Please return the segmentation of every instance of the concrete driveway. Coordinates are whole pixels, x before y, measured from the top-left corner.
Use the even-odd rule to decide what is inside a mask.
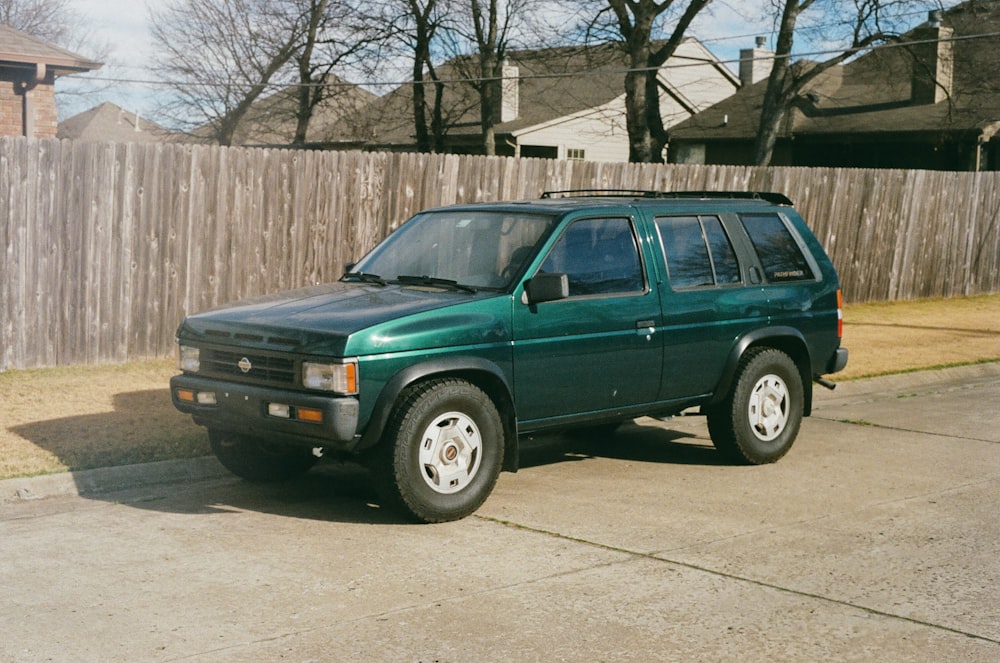
[[[700,417],[637,421],[609,439],[591,442],[565,437],[531,440],[520,473],[504,475],[480,513],[460,522],[430,526],[406,525],[378,506],[364,473],[350,466],[326,465],[294,483],[259,487],[228,477],[211,459],[0,483],[0,660],[7,661],[766,661],[998,661],[1000,650],[1000,363],[847,383],[831,394],[825,390],[790,454],[770,467],[736,467],[719,464]]]

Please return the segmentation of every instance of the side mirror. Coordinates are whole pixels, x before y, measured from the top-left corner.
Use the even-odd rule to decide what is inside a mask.
[[[535,304],[563,299],[569,297],[569,286],[567,273],[539,273],[525,283],[525,290],[529,304]]]

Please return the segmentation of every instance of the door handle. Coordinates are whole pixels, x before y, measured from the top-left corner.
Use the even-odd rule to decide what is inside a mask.
[[[636,326],[637,334],[649,337],[656,331],[654,320],[641,320],[636,322]]]

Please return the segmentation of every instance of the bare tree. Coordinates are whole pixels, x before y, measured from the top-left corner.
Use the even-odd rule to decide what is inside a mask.
[[[413,20],[412,40],[413,60],[412,65],[413,79],[413,104],[414,122],[418,151],[443,151],[444,132],[443,111],[442,107],[444,90],[444,86],[437,74],[431,55],[431,47],[442,21],[437,0],[427,0],[422,3],[418,0],[407,0]],[[433,100],[429,106],[431,118],[429,124],[427,118],[428,103],[426,85],[429,80],[433,85]]]
[[[456,36],[455,43],[458,47],[467,44],[475,54],[465,58],[456,58],[456,63],[476,92],[479,102],[480,127],[484,154],[496,155],[495,127],[500,121],[501,88],[504,63],[509,51],[532,40],[532,27],[535,23],[536,13],[545,3],[539,0],[452,0],[451,9],[453,17],[449,30]]]
[[[813,0],[772,0],[772,7],[781,14],[777,18],[777,37],[773,67],[769,76],[760,116],[753,161],[758,165],[769,165],[772,159],[778,133],[789,109],[806,86],[823,73],[874,46],[899,39],[899,34],[892,29],[902,17],[911,14],[915,8],[936,7],[939,3],[910,0],[840,0],[820,2]],[[792,61],[794,39],[799,19],[809,10],[814,10],[812,23],[818,25],[841,26],[848,31],[847,46],[823,61]],[[838,35],[827,35],[827,42],[834,41]]]
[[[231,144],[236,128],[253,103],[276,82],[291,82],[287,67],[301,42],[301,26],[293,30],[283,15],[276,12],[275,3],[264,0],[176,0],[151,11],[152,34],[159,51],[158,63],[154,67],[169,83],[176,97],[165,111],[175,114],[175,120],[192,124],[207,123],[210,127],[210,137],[223,145]]]
[[[440,51],[439,38],[445,29],[446,1],[432,0],[389,0],[383,3],[382,30],[387,39],[389,54],[385,56],[388,62],[396,58],[408,61],[412,79],[411,114],[417,150],[423,152],[443,152],[445,125],[442,105],[445,85],[438,75],[432,54],[435,50]]]
[[[497,0],[470,0],[470,6],[474,36],[478,52],[478,80],[473,84],[479,94],[480,104],[480,118],[483,152],[487,155],[496,155],[494,126],[497,122],[496,114],[499,101],[498,82],[502,73],[502,63],[507,47],[507,39],[511,13],[507,12],[501,17],[501,8]]]
[[[73,44],[75,26],[79,25],[79,15],[71,9],[69,0],[0,0],[0,22],[27,33],[68,49]]]
[[[686,4],[675,0],[607,0],[606,8],[589,25],[588,32],[598,32],[604,11],[610,10],[617,30],[628,56],[628,71],[625,76],[626,118],[629,137],[629,160],[633,162],[662,162],[667,136],[660,111],[659,84],[657,78],[661,66],[673,55],[695,17],[710,4],[712,0],[689,0]],[[668,20],[674,22],[665,41],[658,41],[653,38]]]
[[[305,144],[309,125],[317,108],[326,100],[338,96],[339,92],[350,92],[350,87],[331,84],[332,73],[335,69],[352,67],[368,53],[375,51],[386,36],[380,31],[380,24],[366,11],[359,10],[359,3],[333,0],[285,0],[288,7],[285,13],[291,20],[288,29],[291,34],[301,34],[301,42],[293,57],[298,71],[298,101],[296,113],[296,128],[292,143],[298,145]]]

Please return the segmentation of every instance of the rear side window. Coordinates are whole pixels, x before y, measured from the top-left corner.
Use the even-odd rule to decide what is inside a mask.
[[[765,273],[766,281],[774,283],[815,279],[813,271],[792,234],[778,214],[746,214],[741,216],[742,223],[755,249]]]
[[[741,281],[739,264],[731,243],[719,219],[713,216],[692,217],[662,217],[655,219],[666,259],[668,272],[672,288],[679,289],[737,284]]]

